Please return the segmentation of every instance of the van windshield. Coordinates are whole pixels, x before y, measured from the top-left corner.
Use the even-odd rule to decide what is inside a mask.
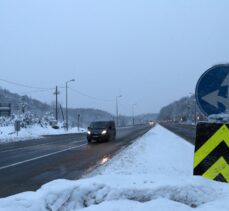
[[[90,128],[105,128],[109,126],[109,122],[92,122],[90,126]]]

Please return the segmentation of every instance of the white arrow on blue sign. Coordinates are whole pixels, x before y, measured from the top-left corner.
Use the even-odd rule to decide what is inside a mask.
[[[221,64],[223,65],[218,65],[214,66],[208,70],[202,75],[197,84],[196,89],[196,100],[199,107],[204,114],[208,116],[212,114],[217,114],[224,113],[228,111],[229,111],[229,64]]]

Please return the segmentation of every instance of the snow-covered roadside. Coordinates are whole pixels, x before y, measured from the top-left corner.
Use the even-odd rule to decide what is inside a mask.
[[[122,174],[126,175],[137,174],[153,174],[166,175],[171,173],[176,176],[179,175],[192,175],[193,155],[194,148],[192,145],[158,125],[133,144],[113,158],[108,164],[102,167],[94,172],[96,174]]]
[[[0,143],[6,143],[25,140],[31,139],[42,138],[43,135],[53,135],[68,134],[73,133],[86,132],[86,130],[82,128],[79,129],[79,132],[77,127],[73,128],[69,128],[69,130],[67,131],[63,128],[58,129],[54,129],[50,126],[44,127],[39,126],[41,125],[35,125],[25,128],[21,128],[21,129],[18,134],[15,132],[14,126],[10,126],[0,127]]]
[[[229,189],[228,184],[215,182],[199,177],[192,176],[193,158],[193,146],[158,125],[132,145],[127,148],[112,159],[104,166],[94,172],[94,176],[76,181],[62,180],[56,180],[45,185],[36,192],[27,192],[9,197],[4,199],[0,199],[0,210],[9,211],[31,211],[51,211],[73,211],[77,210],[88,211],[125,211],[130,209],[133,211],[147,210],[164,211],[186,211],[194,209],[198,211],[218,211],[229,210]]]

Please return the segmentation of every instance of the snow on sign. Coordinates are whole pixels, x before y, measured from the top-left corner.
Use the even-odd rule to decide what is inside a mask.
[[[218,65],[214,66],[208,70],[202,75],[197,84],[196,89],[196,100],[199,107],[204,114],[208,116],[213,114],[217,114],[224,113],[228,110],[229,110],[229,64],[220,64],[222,65]]]
[[[229,125],[218,123],[206,123],[202,122],[197,125],[197,132],[195,148],[194,163],[194,175],[200,175],[206,178],[213,180],[229,183],[229,164],[228,166],[229,160]]]

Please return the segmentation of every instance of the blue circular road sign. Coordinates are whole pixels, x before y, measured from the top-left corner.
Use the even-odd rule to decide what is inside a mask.
[[[202,75],[197,84],[195,94],[197,103],[200,109],[204,114],[208,116],[212,114],[217,114],[224,113],[229,110],[229,64],[221,64],[223,65],[218,65],[214,66],[208,70]]]

